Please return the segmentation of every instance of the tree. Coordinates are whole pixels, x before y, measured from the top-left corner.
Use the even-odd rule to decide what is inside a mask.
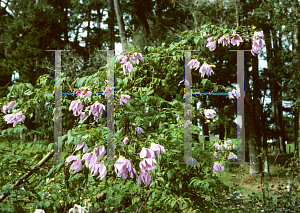
[[[119,0],[114,0],[115,11],[118,22],[119,29],[119,33],[122,45],[122,50],[125,51],[126,49],[127,44],[125,32],[125,28],[124,24],[123,17],[121,9]]]

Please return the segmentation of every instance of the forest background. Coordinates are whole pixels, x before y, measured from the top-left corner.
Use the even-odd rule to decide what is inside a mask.
[[[251,1],[232,0],[226,1],[201,1],[197,0],[185,1],[172,0],[166,1],[134,0],[130,1],[118,0],[109,0],[105,1],[97,0],[84,1],[70,0],[59,1],[25,0],[1,1],[0,18],[0,48],[0,98],[5,97],[8,93],[7,87],[19,82],[36,84],[38,77],[44,74],[54,75],[53,54],[45,51],[47,49],[71,49],[78,60],[74,60],[68,53],[63,53],[63,71],[72,83],[76,78],[93,74],[95,70],[90,68],[96,64],[102,70],[106,64],[106,55],[102,53],[93,55],[99,49],[115,49],[115,43],[121,43],[123,52],[128,44],[139,46],[143,55],[145,46],[159,47],[164,43],[180,42],[180,33],[187,30],[196,30],[207,22],[220,27],[224,26],[235,27],[253,25],[264,34],[265,47],[259,57],[266,61],[267,66],[261,69],[259,65],[260,61],[249,53],[245,55],[245,123],[246,161],[257,157],[260,152],[260,148],[267,151],[269,138],[273,140],[274,154],[286,154],[286,143],[294,144],[295,150],[300,158],[300,91],[299,87],[300,65],[299,53],[300,23],[299,1],[295,0],[285,1],[261,0]],[[218,135],[219,139],[235,138],[235,108],[226,109],[221,107],[230,103],[224,98],[215,99],[205,96],[198,107],[218,107],[218,123],[212,128],[196,115],[192,122],[201,129],[203,141],[210,141],[205,135]],[[215,72],[222,70],[236,70],[236,64],[229,63],[233,57],[229,56],[227,61],[218,60],[217,56],[221,54],[217,48],[213,53],[218,65]],[[258,157],[257,165],[250,170],[250,175],[254,177],[257,172],[264,170],[268,174],[268,154]],[[235,82],[236,75],[228,75],[224,73],[212,79],[223,85]],[[28,129],[38,129],[40,125],[27,117],[25,124]],[[200,81],[200,74],[193,72],[193,82]],[[43,112],[36,111],[31,115],[38,120]],[[43,124],[42,128],[49,132],[53,131],[52,127]],[[7,128],[6,122],[0,120],[1,130]],[[80,40],[80,32],[86,35]],[[155,123],[154,128],[160,128]],[[105,11],[108,15],[105,20]],[[92,54],[95,58],[89,58]],[[107,24],[107,28],[102,25]]]

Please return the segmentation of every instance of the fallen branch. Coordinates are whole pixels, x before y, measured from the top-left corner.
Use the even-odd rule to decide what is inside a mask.
[[[29,171],[25,174],[18,180],[17,180],[15,184],[13,184],[10,188],[14,190],[17,186],[21,185],[24,181],[22,181],[28,178],[35,172],[40,169],[40,167],[44,165],[48,159],[49,160],[52,156],[53,158],[54,153],[54,149],[52,149],[50,153],[49,153],[35,166]],[[0,196],[0,203],[7,197],[11,194],[11,192],[7,192]]]

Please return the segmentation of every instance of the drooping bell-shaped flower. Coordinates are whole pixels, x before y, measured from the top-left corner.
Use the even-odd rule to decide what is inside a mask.
[[[186,165],[188,166],[192,166],[191,167],[196,164],[197,164],[197,160],[191,157],[189,157],[186,161]]]
[[[204,111],[205,117],[209,119],[214,118],[216,113],[215,110],[211,109],[205,109]]]
[[[128,95],[123,95],[122,93],[120,100],[120,105],[123,105],[123,103],[127,104],[127,99],[128,101],[131,97]]]
[[[138,185],[139,185],[143,182],[145,185],[149,185],[151,181],[151,175],[146,171],[144,171],[139,175],[138,180]]]
[[[218,44],[221,44],[221,42],[224,47],[224,45],[227,46],[230,44],[230,37],[227,37],[223,36],[219,39],[218,40]]]
[[[76,172],[80,169],[82,165],[81,160],[79,156],[69,156],[66,160],[67,164],[68,164],[72,161],[74,161],[71,166],[70,168],[75,172]]]
[[[231,40],[232,45],[234,45],[239,46],[242,41],[243,43],[243,39],[239,36],[241,35],[235,33],[235,30],[232,35],[233,38]]]
[[[87,153],[86,152],[88,149],[87,145],[85,143],[81,142],[77,145],[77,146],[75,150],[75,151],[78,150],[80,150],[83,146],[83,153]]]
[[[150,158],[151,158],[155,159],[155,155],[153,150],[152,149],[148,149],[144,147],[143,147],[140,153],[140,158],[147,158],[145,157]]]
[[[212,39],[212,37],[211,37],[207,39],[208,43],[206,46],[207,47],[209,47],[210,51],[214,51],[216,48],[216,41],[215,43]]]
[[[91,107],[90,110],[90,114],[91,112],[94,116],[97,115],[97,117],[99,112],[101,117],[101,114],[102,116],[103,110],[105,110],[105,106],[101,103],[100,104],[97,100]]]
[[[197,60],[193,59],[191,59],[191,60],[188,64],[189,67],[190,65],[190,69],[195,69],[195,70],[199,68],[199,62]]]
[[[234,153],[230,153],[227,158],[230,159],[237,159],[237,157]]]
[[[78,116],[80,112],[81,109],[82,111],[83,107],[83,106],[80,100],[73,100],[70,105],[69,110],[70,112],[72,109],[74,116]]]
[[[225,167],[221,166],[221,164],[220,164],[216,162],[215,161],[213,168],[213,172],[216,173],[217,173],[224,170],[224,168]]]
[[[212,69],[213,66],[214,68],[214,65],[209,65],[205,63],[200,67],[199,73],[201,74],[201,79],[202,77],[203,79],[206,74],[209,78],[213,72],[213,75],[214,73],[214,71]]]
[[[164,147],[158,144],[152,143],[151,142],[150,150],[154,150],[152,151],[156,152],[157,156],[159,156],[159,155],[164,153],[165,151]]]

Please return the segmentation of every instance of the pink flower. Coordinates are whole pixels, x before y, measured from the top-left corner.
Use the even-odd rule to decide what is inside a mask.
[[[155,159],[151,158],[149,158],[142,160],[139,164],[139,166],[142,171],[146,170],[150,170],[155,169],[155,165],[153,165],[157,163]]]
[[[98,175],[97,179],[101,177],[100,181],[101,180],[105,177],[106,173],[107,175],[107,170],[105,165],[102,163],[97,162],[92,166],[91,173],[91,174],[94,173],[92,176],[94,176],[98,174],[99,172],[99,177]]]
[[[74,161],[70,168],[75,172],[76,172],[81,168],[82,164],[80,158],[81,157],[75,156],[70,156],[66,159],[67,165],[72,161],[74,160]]]
[[[16,124],[23,122],[24,122],[25,117],[24,116],[22,113],[23,112],[18,112],[15,114]]]
[[[234,45],[239,46],[240,42],[243,42],[243,40],[240,36],[240,35],[235,33],[235,30],[232,35],[233,37],[231,40],[232,45]]]
[[[253,38],[253,43],[255,43],[261,48],[265,47],[264,46],[264,40],[261,39],[264,37],[263,33],[257,32],[255,32]]]
[[[218,44],[221,44],[221,42],[224,47],[224,45],[227,46],[230,44],[230,37],[227,37],[223,36],[219,39],[218,40]]]
[[[143,129],[141,127],[137,127],[136,129],[135,127],[135,134],[134,132],[135,136],[137,131],[138,134],[144,133]]]
[[[134,58],[130,55],[132,54],[127,51],[125,54],[126,54],[131,62],[135,61],[134,60]]]
[[[189,67],[190,65],[190,69],[198,69],[199,67],[199,62],[197,60],[193,59],[191,59],[191,60],[188,64]]]
[[[232,150],[236,149],[236,146],[234,145],[232,145],[231,150]]]
[[[139,175],[138,180],[138,185],[140,185],[142,181],[144,181],[142,182],[146,185],[149,185],[151,181],[151,175],[146,171],[144,171]]]
[[[100,145],[96,150],[96,155],[99,157],[97,158],[102,158],[106,153],[106,148],[102,145]]]
[[[158,144],[151,143],[150,150],[154,150],[152,151],[156,152],[157,156],[159,156],[161,152],[162,155],[165,151],[164,147]]]
[[[118,55],[116,59],[119,60],[121,60],[121,62],[119,62],[123,64],[127,62],[127,60],[126,56],[120,55],[119,56]]]
[[[133,68],[132,64],[130,62],[126,62],[126,63],[122,65],[124,73],[125,75],[128,70],[129,73],[129,77],[131,72],[132,72]]]
[[[123,103],[127,104],[127,99],[128,101],[131,97],[128,95],[121,95],[120,101],[120,105],[123,105]]]
[[[98,115],[99,112],[101,117],[101,114],[102,116],[103,110],[105,110],[105,106],[101,103],[100,104],[97,100],[91,107],[90,112],[91,113],[95,116],[99,116]]]
[[[230,159],[237,159],[237,157],[234,153],[230,153],[227,158]]]
[[[113,94],[114,92],[112,88],[106,88],[104,92],[105,92],[105,96],[106,98]]]
[[[155,159],[155,155],[153,150],[152,149],[148,149],[144,147],[143,147],[140,153],[140,158],[147,158],[145,157],[150,158],[151,158]]]
[[[219,157],[219,153],[217,152],[216,151],[213,155],[213,157],[214,159]]]
[[[12,107],[17,103],[15,101],[11,101],[8,105],[8,108],[10,109],[14,108]]]
[[[209,77],[212,73],[214,73],[212,69],[213,65],[209,65],[205,63],[201,66],[199,73],[201,73],[201,77],[204,78],[205,74]]]
[[[128,138],[126,136],[123,141],[123,143],[125,146],[128,142]]]
[[[4,116],[4,120],[8,123],[7,124],[13,123],[13,127],[14,127],[18,124],[22,122],[23,122],[25,117],[23,116],[22,112],[18,112],[15,114],[8,114]]]
[[[122,179],[125,180],[127,177],[128,171],[130,176],[133,180],[133,173],[137,174],[136,173],[135,169],[131,166],[131,164],[129,160],[123,157],[120,157],[116,162],[114,165],[115,169],[116,174],[117,172],[117,177],[121,177],[122,175]]]
[[[6,114],[7,109],[9,113],[9,107],[4,105],[3,107],[2,105],[2,110],[1,108],[2,113]]]
[[[80,99],[81,98],[85,98],[85,100],[92,95],[92,94],[91,90],[87,87],[81,87],[79,91],[80,91],[79,94]],[[78,89],[77,92],[78,94]]]
[[[240,94],[237,90],[233,89],[232,92],[229,92],[229,99],[232,99],[236,97],[236,98],[240,97]]]
[[[83,109],[83,106],[80,100],[75,100],[71,102],[69,109],[69,111],[72,110],[74,115],[74,116],[78,116],[81,109]]]
[[[255,42],[254,42],[252,46],[251,52],[253,56],[257,56],[254,54],[260,54],[262,51],[259,45]]]
[[[80,119],[82,120],[86,118],[88,116],[85,114],[86,113],[81,111],[80,114]]]
[[[7,114],[9,115],[5,115],[4,118],[5,122],[7,122],[7,124],[14,123],[15,123],[15,115],[13,114]]]
[[[220,164],[215,162],[213,168],[213,172],[216,173],[217,173],[224,170],[224,167],[220,165],[222,164]]]
[[[210,51],[214,51],[216,48],[216,41],[215,43],[212,39],[212,37],[211,37],[207,39],[208,43],[206,46],[207,47],[209,47]]]
[[[214,143],[213,145],[216,149],[220,150],[222,146],[223,145],[221,145],[218,143]]]
[[[138,52],[134,53],[133,54],[134,58],[137,65],[139,64],[139,59],[143,61],[143,58],[141,53],[136,53]]]
[[[215,117],[216,112],[214,111],[216,110],[210,109],[205,109],[204,112],[206,118],[210,119],[214,117]]]
[[[191,166],[191,167],[196,164],[197,164],[197,160],[191,157],[189,157],[186,162],[187,166]]]
[[[83,146],[83,153],[85,153],[86,152],[88,148],[86,144],[82,142],[80,142],[77,146],[75,150],[75,151],[78,150],[80,150]]]
[[[93,153],[87,153],[82,156],[82,159],[85,160],[85,164],[87,168],[91,168],[98,160],[98,159],[95,153],[91,152]]]

